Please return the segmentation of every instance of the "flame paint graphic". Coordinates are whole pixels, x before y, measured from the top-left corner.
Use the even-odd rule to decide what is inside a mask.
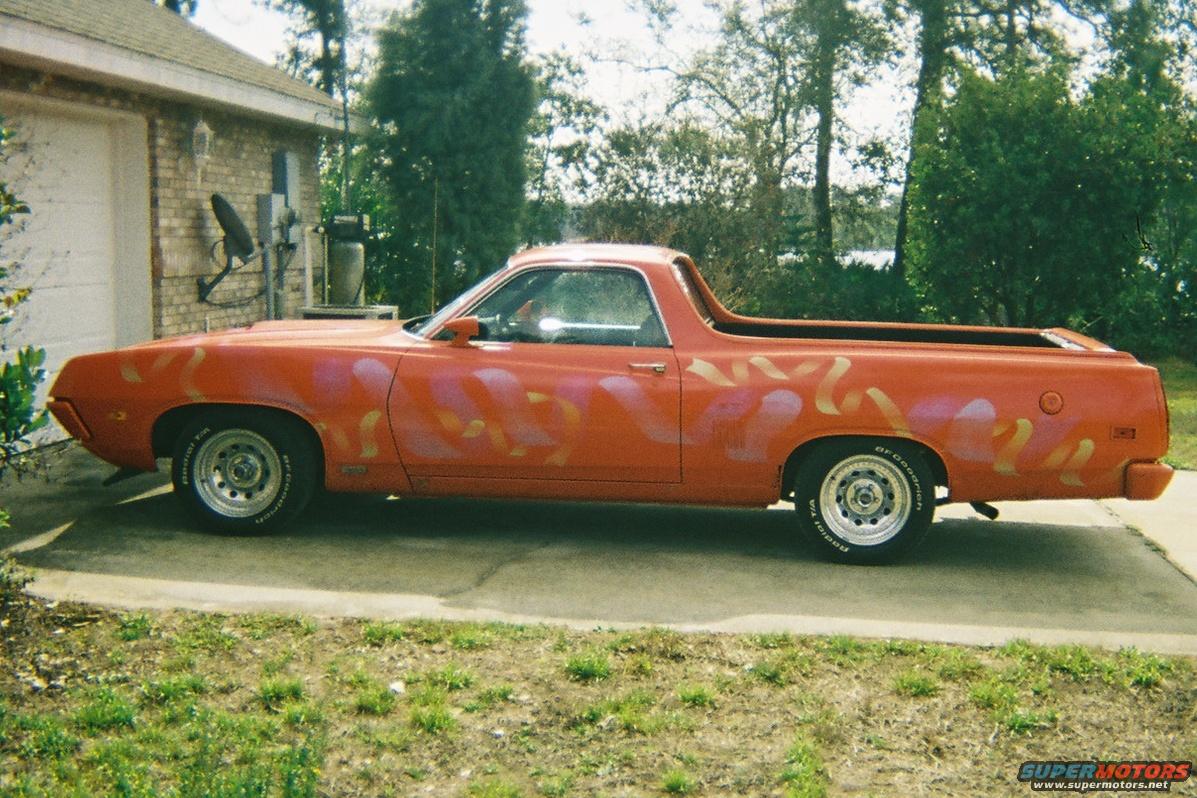
[[[180,380],[181,386],[187,396],[193,401],[202,402],[206,400],[205,395],[196,387],[194,380],[196,371],[205,358],[204,348],[196,347],[192,356],[180,374]]]
[[[347,435],[339,425],[331,425],[325,422],[318,422],[314,426],[317,431],[321,433],[327,432],[332,439],[334,445],[343,453],[348,454],[351,448],[349,439]]]
[[[696,357],[686,371],[695,374],[705,380],[717,386],[724,387],[735,387],[735,383],[725,375],[722,372],[717,366]]]
[[[1017,476],[1016,460],[1030,439],[1034,431],[1034,426],[1031,421],[1025,418],[1018,418],[1015,423],[1015,430],[1009,441],[1001,448],[994,462],[993,469],[996,473],[1006,476]],[[1009,427],[1007,423],[997,423],[994,428],[993,436],[997,438],[1005,434]]]
[[[150,367],[149,378],[155,378],[174,360],[178,353],[177,351],[168,351],[159,355]],[[144,382],[133,360],[129,359],[121,363],[120,370],[123,379],[130,383],[139,384]]]
[[[1081,440],[1077,445],[1077,449],[1075,453],[1065,466],[1064,470],[1060,477],[1060,482],[1066,485],[1083,488],[1084,484],[1078,472],[1089,462],[1095,450],[1095,443],[1090,439],[1086,438]]]
[[[539,404],[552,401],[556,403],[562,414],[565,424],[565,433],[563,437],[563,441],[558,448],[545,459],[545,465],[564,466],[573,450],[581,425],[581,412],[573,402],[558,396],[548,396],[534,392],[528,392],[527,396],[530,403]],[[524,452],[520,451],[517,456],[523,456]]]
[[[727,454],[730,459],[745,462],[764,462],[768,455],[768,444],[778,432],[794,422],[802,411],[802,399],[791,390],[779,389],[766,394],[762,399],[760,406],[745,425],[742,445],[728,448]]]
[[[679,439],[679,432],[673,420],[662,415],[634,378],[626,376],[611,376],[599,380],[599,386],[609,393],[632,419],[647,438],[655,443],[666,444],[676,443]]]
[[[526,399],[527,393],[519,379],[512,373],[504,369],[486,368],[474,372],[474,376],[481,382],[491,397],[494,405],[502,414],[500,424],[488,423],[487,427],[492,431],[492,440],[496,440],[494,430],[498,429],[500,434],[509,434],[518,445],[526,447],[548,446],[557,443],[537,422]],[[503,444],[503,452],[509,451],[509,447]]]
[[[838,382],[851,367],[851,361],[844,357],[836,357],[833,365],[818,386],[815,397],[816,409],[823,414],[835,416],[841,415],[841,409],[837,407],[833,399],[833,392]],[[845,408],[845,412],[852,412],[858,407],[859,397],[845,396],[845,405],[854,405]]]
[[[379,448],[375,436],[375,429],[383,414],[381,410],[372,410],[362,417],[359,427],[361,445],[360,458],[365,459],[370,459],[378,456]]]

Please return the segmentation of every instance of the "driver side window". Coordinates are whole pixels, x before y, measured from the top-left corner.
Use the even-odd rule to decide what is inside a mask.
[[[565,343],[599,345],[661,347],[669,346],[667,335],[653,304],[642,276],[630,270],[597,268],[578,269],[546,268],[524,272],[506,283],[481,302],[471,313],[479,318],[483,330],[478,340],[538,343]]]

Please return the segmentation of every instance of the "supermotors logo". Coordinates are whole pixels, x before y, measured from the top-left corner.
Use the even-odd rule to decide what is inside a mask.
[[[1169,792],[1173,783],[1187,781],[1192,770],[1192,761],[1070,761],[1025,761],[1019,768],[1018,781],[1028,783],[1033,791],[1068,791],[1083,792],[1102,790]]]

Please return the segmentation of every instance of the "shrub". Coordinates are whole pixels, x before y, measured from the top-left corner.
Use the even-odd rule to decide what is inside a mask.
[[[28,445],[28,436],[45,425],[48,419],[45,409],[39,409],[34,402],[37,385],[45,379],[45,350],[26,347],[16,351],[14,359],[0,362],[0,479],[8,468],[19,463],[17,459]],[[16,308],[29,296],[29,289],[12,287],[9,283],[12,270],[0,257],[0,328],[12,321]],[[29,207],[22,202],[7,183],[0,178],[0,232],[7,226],[12,224],[15,216],[29,213]],[[5,144],[11,135],[0,118],[0,167],[6,162]],[[0,507],[0,529],[8,526],[9,514]]]

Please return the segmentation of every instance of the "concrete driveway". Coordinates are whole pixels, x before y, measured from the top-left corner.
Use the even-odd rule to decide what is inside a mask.
[[[792,511],[780,506],[769,511],[455,500],[389,500],[384,497],[333,497],[315,506],[294,528],[265,538],[226,538],[198,531],[177,505],[164,474],[139,476],[108,489],[97,485],[110,470],[80,450],[69,448],[50,463],[50,479],[7,484],[3,501],[14,513],[14,527],[0,535],[0,546],[13,548],[19,561],[39,570],[33,591],[43,596],[129,606],[304,612],[319,615],[410,616],[563,623],[581,627],[656,624],[721,631],[782,631],[903,637],[988,644],[1020,636],[1037,642],[1075,642],[1197,654],[1197,585],[1161,554],[1159,546],[1121,521],[1107,505],[1086,501],[1004,505],[1004,520],[990,523],[957,506],[944,509],[923,547],[908,561],[889,567],[849,567],[823,563],[807,543],[795,540]],[[1170,503],[1186,513],[1188,504],[1176,495]]]

